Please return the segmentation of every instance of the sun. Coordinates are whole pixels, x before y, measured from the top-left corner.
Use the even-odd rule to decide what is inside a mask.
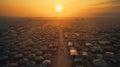
[[[58,5],[57,7],[56,5],[56,11],[58,12],[62,12],[62,6]]]

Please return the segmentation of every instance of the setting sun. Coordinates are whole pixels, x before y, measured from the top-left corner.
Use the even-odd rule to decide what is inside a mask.
[[[61,12],[62,10],[62,6],[58,5],[60,6],[56,6],[56,10],[57,12]]]

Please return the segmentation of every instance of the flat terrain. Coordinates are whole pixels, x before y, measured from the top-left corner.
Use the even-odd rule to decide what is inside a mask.
[[[102,19],[104,20],[99,19],[99,20],[92,19],[72,20],[57,20],[59,21],[49,20],[33,19],[19,18],[13,19],[4,19],[0,20],[0,67],[95,67],[95,65],[98,65],[98,67],[120,67],[120,25],[119,21],[113,22],[114,20],[110,22],[111,21]],[[72,47],[77,52],[77,56],[73,59],[71,55],[70,57],[70,51]],[[80,62],[75,62],[76,58]],[[67,44],[71,43],[72,45],[70,46]],[[97,63],[96,60],[99,62],[101,63]],[[103,65],[104,66],[99,66],[99,65]],[[55,23],[52,22],[54,21]]]

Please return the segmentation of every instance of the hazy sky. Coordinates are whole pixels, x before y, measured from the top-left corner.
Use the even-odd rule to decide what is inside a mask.
[[[97,17],[101,16],[106,17],[120,17],[120,0],[0,0],[0,15],[3,16],[9,16],[26,17],[52,17],[50,16],[54,17],[59,16],[57,17],[61,16],[59,17],[65,17],[69,16],[70,17],[74,16],[87,17]],[[55,9],[56,7],[58,5],[62,6],[62,12],[57,13]]]

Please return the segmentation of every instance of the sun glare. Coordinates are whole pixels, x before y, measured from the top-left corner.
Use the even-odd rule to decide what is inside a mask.
[[[56,10],[57,12],[61,12],[62,10],[62,6],[58,5],[60,6],[56,6]]]

